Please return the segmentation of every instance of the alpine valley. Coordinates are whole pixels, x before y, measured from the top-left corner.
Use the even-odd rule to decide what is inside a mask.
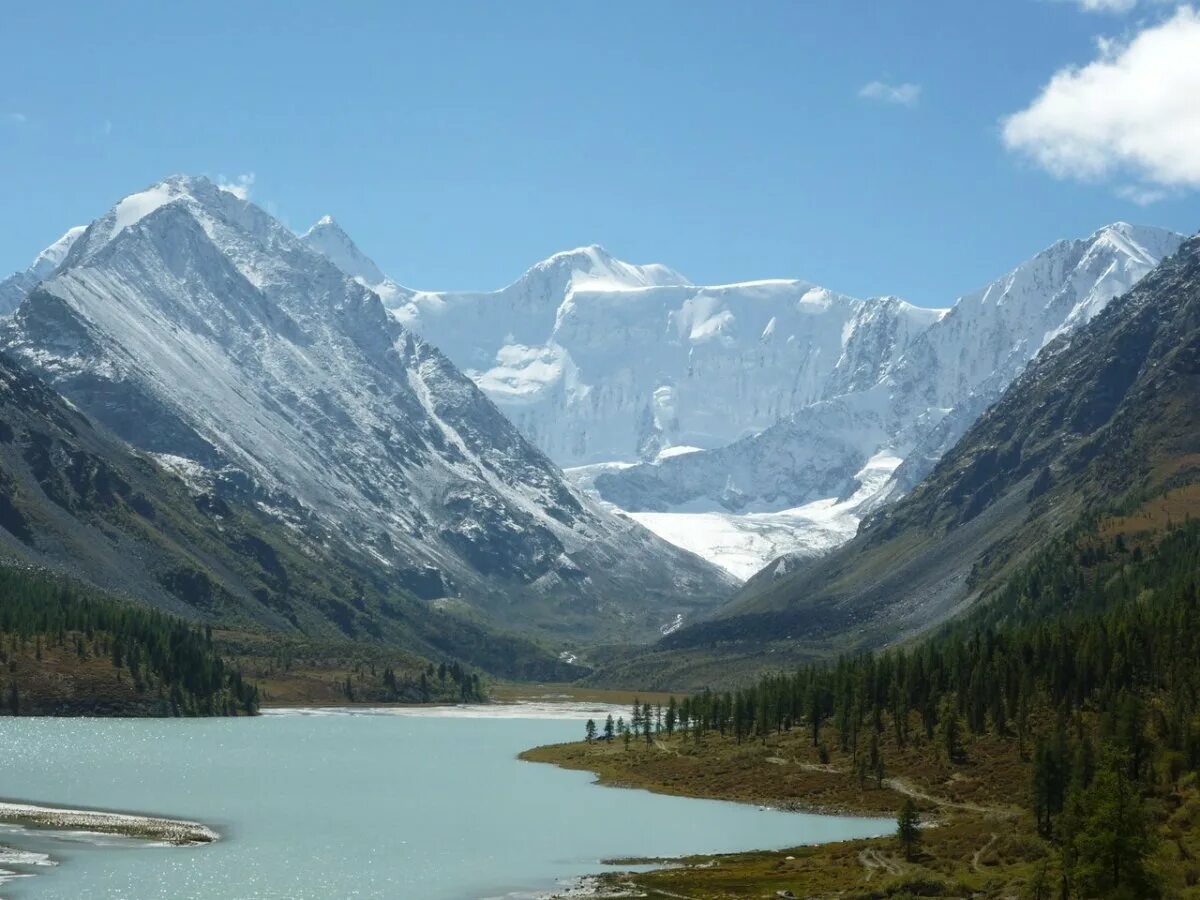
[[[229,841],[200,822],[0,801],[0,821],[26,846],[0,848],[6,866],[48,859],[45,825],[197,845],[223,838],[210,883],[235,896],[256,853],[284,836],[305,858],[300,874],[276,848],[258,874],[290,897],[388,889],[479,897],[500,883],[580,871],[544,857],[570,833],[583,860],[631,818],[583,782],[561,792],[519,759],[594,772],[610,784],[780,808],[753,820],[757,842],[808,846],[717,856],[632,859],[563,896],[988,897],[1120,898],[1200,897],[1200,593],[1200,238],[1120,223],[1054,246],[940,310],[889,297],[856,299],[798,280],[698,286],[667,266],[622,263],[596,245],[554,255],[494,293],[417,292],[386,276],[327,215],[301,236],[240,195],[201,177],[174,176],[124,198],[89,225],[73,228],[0,288],[0,694],[12,715],[239,716],[278,706],[264,721],[145,731],[127,722],[101,737],[88,719],[76,734],[104,760],[70,799],[120,807],[111,785],[148,766],[163,779],[146,789],[247,829]],[[76,772],[75,747],[51,718],[0,731],[11,779],[51,796]],[[371,858],[326,870],[322,831],[303,821],[313,785],[337,830]],[[749,808],[716,804],[677,812],[709,836],[750,834]],[[146,862],[118,853],[96,856],[134,897],[147,895]],[[503,846],[481,878],[460,812],[481,802],[480,841]],[[506,810],[512,783],[571,802],[529,804],[527,822]],[[662,831],[648,793],[635,803],[647,848]],[[447,846],[470,850],[449,872],[422,869]],[[393,835],[397,785],[419,810]],[[56,883],[87,886],[96,876],[82,863]],[[580,729],[524,719],[592,715]],[[281,808],[272,783],[283,772],[295,779]]]

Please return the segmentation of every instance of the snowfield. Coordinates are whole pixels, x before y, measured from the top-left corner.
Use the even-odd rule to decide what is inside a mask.
[[[854,494],[843,500],[828,498],[776,512],[758,512],[739,515],[726,512],[631,512],[629,516],[661,537],[718,565],[742,581],[748,580],[768,562],[782,556],[810,558],[830,551],[853,537],[864,513],[870,509],[901,462],[899,458],[881,454],[872,459],[856,477],[861,486]]]

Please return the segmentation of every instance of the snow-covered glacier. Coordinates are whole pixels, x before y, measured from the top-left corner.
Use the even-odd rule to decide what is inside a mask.
[[[1060,241],[990,284],[939,309],[919,308],[893,296],[859,300],[804,281],[779,279],[700,287],[666,265],[629,265],[595,245],[553,255],[499,291],[475,294],[401,289],[364,258],[343,231],[331,236],[329,221],[312,230],[347,272],[369,286],[378,283],[395,318],[444,349],[524,433],[583,486],[669,540],[712,559],[742,578],[774,557],[822,553],[852,536],[862,516],[914,485],[1047,341],[1087,321],[1179,246],[1183,236],[1161,229],[1116,223],[1084,239]]]

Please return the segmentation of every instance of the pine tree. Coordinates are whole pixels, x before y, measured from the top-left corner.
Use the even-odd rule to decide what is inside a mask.
[[[595,740],[597,731],[596,725],[593,719],[589,718],[586,723],[586,740],[590,743]]]
[[[1129,777],[1130,759],[1126,753],[1109,751],[1082,799],[1083,815],[1080,830],[1074,841],[1077,858],[1074,877],[1079,893],[1088,898],[1126,897],[1150,900],[1161,895],[1160,887],[1148,866],[1148,860],[1154,846],[1152,826],[1134,781]]]
[[[941,705],[938,717],[938,732],[942,751],[945,755],[948,762],[954,763],[959,761],[964,757],[961,739],[961,725],[956,706],[952,698],[946,696]]]
[[[920,814],[912,798],[907,797],[898,815],[897,822],[897,836],[904,850],[906,860],[911,862],[915,857],[921,839],[920,828]]]

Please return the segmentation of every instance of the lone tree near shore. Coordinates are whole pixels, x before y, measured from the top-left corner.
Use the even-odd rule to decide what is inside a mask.
[[[597,731],[595,721],[589,718],[586,723],[586,739],[590,744],[596,737]]]
[[[912,861],[916,854],[921,838],[919,827],[920,823],[920,814],[912,798],[906,798],[897,819],[897,836],[904,849],[906,860]]]
[[[610,713],[607,717],[604,727],[604,733],[605,739],[611,741],[614,736],[614,730],[615,726],[613,717]]]

